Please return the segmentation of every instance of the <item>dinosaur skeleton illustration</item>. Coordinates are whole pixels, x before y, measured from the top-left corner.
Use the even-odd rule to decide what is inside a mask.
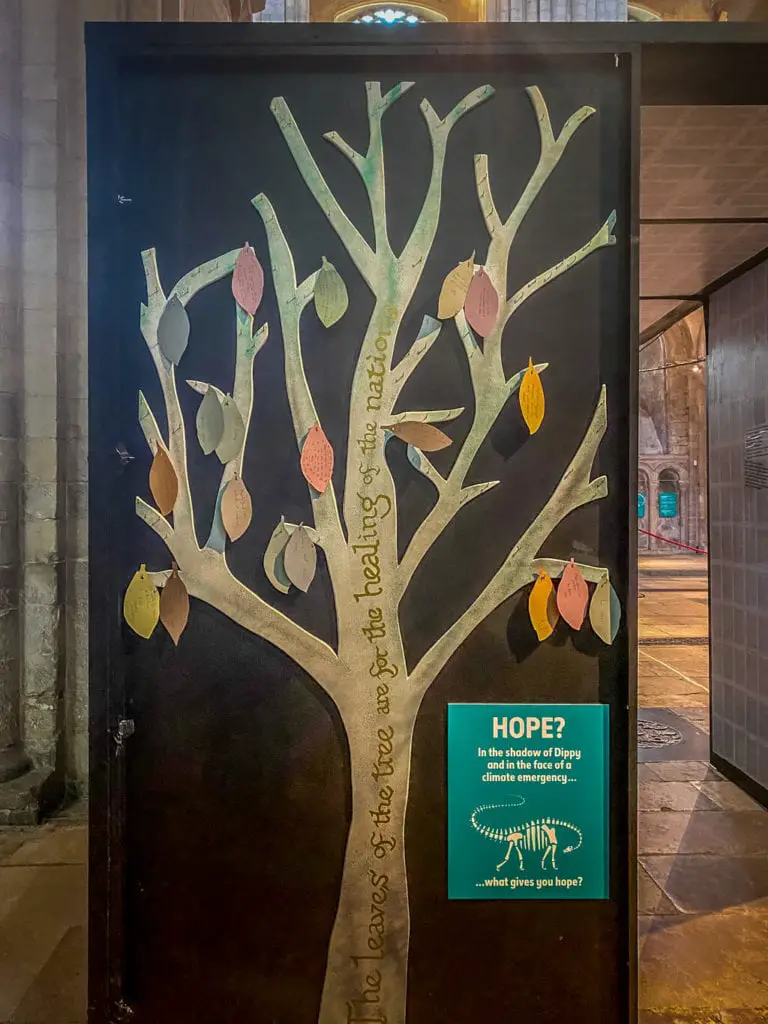
[[[498,872],[507,864],[514,848],[518,856],[520,871],[525,870],[523,851],[542,852],[541,866],[544,868],[549,857],[553,870],[557,870],[556,858],[559,845],[559,838],[563,828],[574,835],[572,842],[563,848],[563,853],[570,853],[580,848],[583,841],[583,834],[577,825],[549,817],[533,819],[520,825],[494,827],[480,822],[480,816],[490,811],[506,810],[519,806],[524,802],[521,798],[519,803],[480,806],[473,811],[471,818],[471,824],[480,834],[495,841],[508,843],[506,855],[496,868]]]

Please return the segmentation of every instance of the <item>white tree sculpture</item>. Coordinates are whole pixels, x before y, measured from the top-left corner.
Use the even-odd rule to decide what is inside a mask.
[[[495,326],[479,344],[462,309],[453,318],[467,358],[474,397],[473,422],[446,476],[439,473],[422,448],[409,444],[410,461],[435,487],[437,498],[400,558],[397,546],[397,494],[385,454],[386,444],[404,444],[403,424],[447,423],[464,410],[395,411],[403,388],[439,335],[443,325],[430,317],[404,357],[393,366],[395,342],[438,230],[447,142],[455,123],[494,94],[490,85],[473,90],[442,118],[425,98],[420,105],[432,147],[432,170],[425,200],[407,243],[396,255],[388,235],[382,133],[382,117],[414,83],[400,83],[383,95],[379,82],[367,82],[368,152],[358,153],[333,131],[324,137],[360,172],[370,203],[375,241],[369,245],[330,189],[284,99],[276,97],[270,107],[301,175],[376,300],[359,351],[350,397],[345,492],[339,501],[332,479],[321,493],[310,486],[314,524],[304,535],[322,551],[334,594],[339,640],[336,650],[289,619],[231,574],[222,524],[222,493],[241,474],[252,409],[254,359],[267,339],[267,324],[254,333],[253,315],[237,303],[237,349],[232,399],[245,428],[234,455],[223,463],[220,496],[208,542],[199,543],[188,476],[186,428],[177,391],[176,368],[163,352],[160,321],[170,304],[183,309],[202,288],[234,272],[240,250],[233,250],[190,271],[167,292],[161,286],[154,249],[143,253],[148,299],[141,312],[141,329],[162,387],[168,431],[164,436],[142,393],[139,398],[141,424],[151,451],[169,461],[179,488],[171,497],[172,519],[139,497],[135,511],[166,544],[189,595],[207,603],[293,658],[335,701],[350,745],[353,809],[336,920],[331,934],[319,1024],[341,1024],[359,1019],[405,1024],[409,918],[404,835],[414,725],[424,694],[465,639],[500,604],[533,582],[541,571],[560,578],[568,562],[538,558],[541,546],[568,513],[607,494],[606,477],[591,478],[593,461],[606,428],[606,396],[604,387],[582,440],[553,493],[476,598],[415,665],[406,662],[398,612],[415,570],[456,515],[499,481],[465,484],[477,452],[506,403],[520,388],[526,367],[507,379],[502,363],[502,338],[509,319],[529,297],[599,249],[614,244],[615,213],[578,249],[507,297],[508,259],[521,222],[560,160],[572,136],[595,111],[586,105],[575,112],[556,136],[540,89],[527,90],[539,127],[541,147],[537,166],[509,217],[502,219],[493,198],[486,155],[474,156],[477,193],[489,236],[484,269],[500,300]],[[316,298],[317,273],[297,282],[293,257],[270,199],[261,193],[252,202],[265,227],[281,326],[286,386],[297,445],[296,472],[305,439],[320,422],[304,369],[300,336],[302,313]],[[169,579],[168,572],[142,572],[156,595]],[[607,569],[579,566],[586,581],[607,582]],[[214,386],[191,382],[198,390],[228,401]],[[286,525],[282,543],[300,527]],[[270,557],[279,564],[280,543]]]

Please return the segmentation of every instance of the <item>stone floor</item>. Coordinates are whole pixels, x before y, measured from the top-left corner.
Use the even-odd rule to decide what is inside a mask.
[[[641,558],[639,704],[645,719],[674,725],[682,738],[678,745],[638,753],[655,758],[639,765],[639,924],[641,1024],[768,1024],[768,813],[712,769],[705,760],[675,760],[708,726],[708,675],[706,562],[695,558],[661,559]],[[77,807],[38,829],[0,829],[0,1024],[84,1024],[86,996],[86,829],[84,812]]]

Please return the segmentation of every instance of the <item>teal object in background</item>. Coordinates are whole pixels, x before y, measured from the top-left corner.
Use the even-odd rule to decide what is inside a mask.
[[[638,493],[637,500],[637,512],[638,518],[644,518],[646,514],[646,495],[642,493]]]
[[[608,705],[450,704],[448,708],[448,899],[607,899],[609,895],[608,772]]]
[[[678,506],[678,495],[674,492],[660,492],[658,498],[659,515],[663,518],[672,518],[677,516]]]

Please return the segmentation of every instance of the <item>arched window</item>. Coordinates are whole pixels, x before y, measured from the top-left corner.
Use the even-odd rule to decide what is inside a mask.
[[[381,25],[385,26],[398,25],[412,25],[427,22],[442,22],[447,20],[441,13],[415,4],[399,4],[391,6],[371,6],[367,4],[356,6],[340,13],[334,18],[338,22],[346,22]]]
[[[665,469],[659,475],[658,512],[660,519],[669,519],[678,518],[680,514],[680,485],[678,473],[672,469]]]

